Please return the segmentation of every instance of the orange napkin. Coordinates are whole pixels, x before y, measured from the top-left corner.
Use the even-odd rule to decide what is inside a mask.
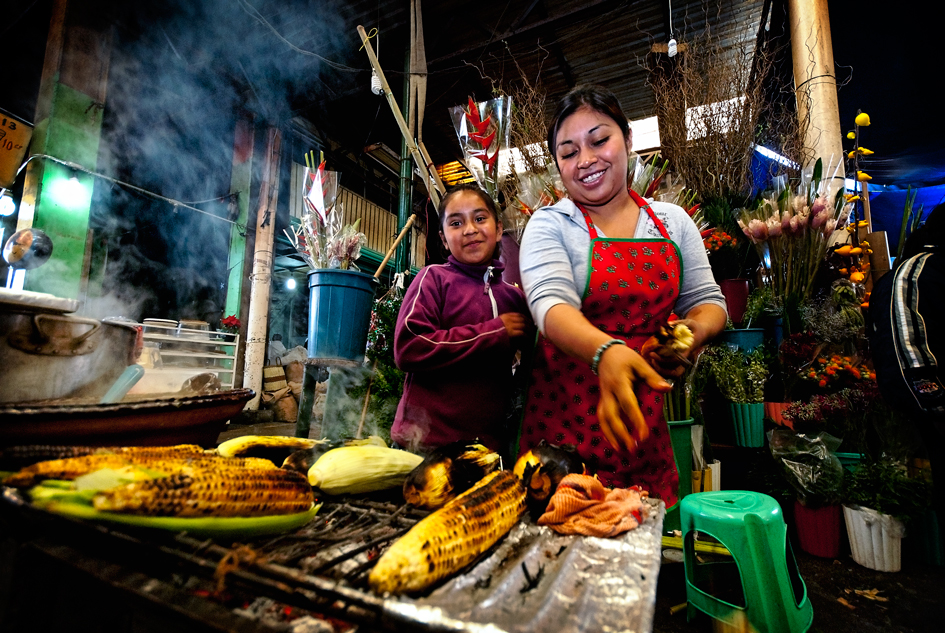
[[[538,525],[547,525],[557,532],[563,534],[578,534],[601,537],[613,537],[635,528],[646,519],[651,507],[644,501],[649,493],[636,486],[626,489],[608,489],[594,477],[571,473],[564,478],[551,498],[547,510],[538,520]]]

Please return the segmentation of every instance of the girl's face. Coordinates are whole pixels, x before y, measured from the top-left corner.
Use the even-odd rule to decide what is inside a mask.
[[[592,207],[603,206],[621,194],[626,194],[628,186],[628,156],[631,146],[629,138],[625,138],[618,124],[608,116],[587,106],[582,106],[562,122],[557,133],[555,152],[560,173],[570,196],[575,202]]]
[[[454,257],[462,263],[472,265],[484,264],[492,261],[497,243],[501,240],[502,226],[488,209],[479,195],[469,191],[461,191],[449,198],[442,225],[441,238]]]

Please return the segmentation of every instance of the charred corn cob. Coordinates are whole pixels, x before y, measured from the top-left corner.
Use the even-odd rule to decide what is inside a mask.
[[[313,492],[304,476],[297,472],[280,469],[255,470],[246,468],[230,478],[216,473],[178,474],[146,481],[136,482],[96,493],[91,502],[95,510],[152,516],[203,517],[210,516],[225,517],[291,514],[308,511],[313,502]]]
[[[328,442],[328,440],[317,440],[284,436],[273,436],[249,435],[234,438],[223,442],[217,447],[218,454],[224,457],[241,457],[250,456],[266,458],[280,464],[293,452],[299,450],[311,450],[317,446]]]
[[[42,461],[56,460],[89,455],[113,453],[120,454],[163,454],[167,455],[178,454],[206,454],[203,448],[197,445],[181,445],[161,447],[108,447],[57,445],[25,445],[0,448],[0,470],[18,470]]]
[[[385,441],[377,435],[372,435],[367,438],[361,439],[339,440],[323,440],[313,448],[309,450],[297,450],[293,452],[282,462],[281,467],[297,471],[306,474],[316,461],[327,451],[344,446],[374,446],[387,447]]]
[[[402,486],[407,474],[422,462],[423,458],[406,451],[371,445],[362,446],[345,446],[328,451],[317,460],[308,471],[308,482],[328,494],[336,495],[369,492]]]
[[[377,592],[398,594],[423,590],[470,564],[509,531],[524,513],[526,492],[521,480],[510,471],[495,471],[484,478],[472,488],[419,522],[381,556],[369,576],[369,585]]]
[[[543,439],[537,446],[519,457],[512,471],[521,478],[527,490],[527,503],[532,517],[536,519],[543,514],[558,485],[565,476],[572,473],[586,474],[586,468],[574,447],[569,445],[561,447],[549,444]]]
[[[276,467],[271,461],[259,458],[222,458],[214,455],[194,454],[189,455],[173,451],[168,453],[154,452],[99,453],[78,457],[40,462],[25,468],[3,480],[4,485],[19,487],[28,487],[47,479],[60,479],[71,480],[88,473],[105,468],[113,468],[117,469],[130,465],[135,465],[169,474],[183,471],[204,470],[218,470],[236,468],[275,469]]]
[[[433,510],[441,507],[451,499],[467,490],[487,474],[500,468],[501,457],[480,443],[462,441],[451,443],[436,450],[432,453],[408,475],[403,487],[404,498],[410,505]]]

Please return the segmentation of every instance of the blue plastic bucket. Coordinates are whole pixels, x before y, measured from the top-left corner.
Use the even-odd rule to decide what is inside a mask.
[[[310,272],[308,276],[310,295],[308,341],[308,357],[322,361],[343,360],[363,362],[374,299],[376,280],[369,274],[358,271],[335,269],[322,269]]]
[[[718,340],[727,344],[735,347],[744,352],[750,352],[764,344],[764,336],[765,332],[763,328],[747,328],[745,329],[736,329],[724,330],[718,335]]]

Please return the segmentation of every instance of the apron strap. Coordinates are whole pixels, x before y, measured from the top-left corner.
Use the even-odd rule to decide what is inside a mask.
[[[669,240],[671,239],[664,225],[655,214],[648,203],[631,188],[628,192],[633,200],[641,210],[645,211],[653,222],[663,238]],[[599,237],[595,226],[586,209],[580,204],[576,203],[584,218],[588,228],[591,240],[593,241]]]

